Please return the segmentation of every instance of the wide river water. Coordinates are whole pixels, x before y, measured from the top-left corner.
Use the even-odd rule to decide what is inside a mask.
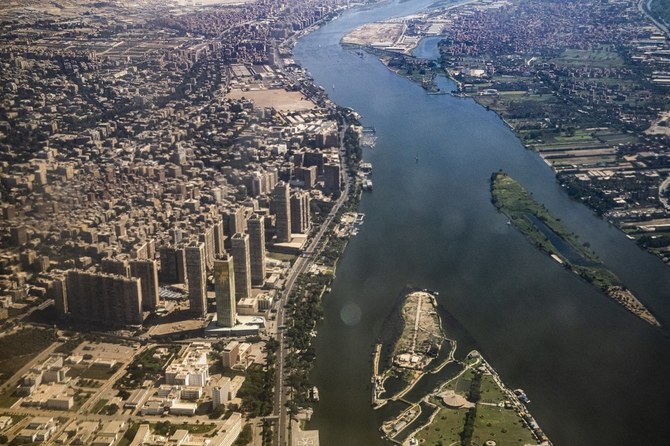
[[[342,36],[361,24],[415,12],[431,4],[432,0],[394,1],[366,9],[354,9],[298,41],[294,56],[339,105],[352,107],[363,115],[363,124],[377,128],[378,145],[364,155],[373,165],[374,191],[364,196],[359,209],[366,214],[364,225],[341,257],[331,293],[324,300],[325,318],[320,324],[316,342],[317,358],[312,377],[321,394],[310,426],[319,429],[322,446],[382,444],[378,428],[385,411],[372,411],[370,393],[371,353],[382,323],[402,288],[408,284],[440,291],[439,301],[449,314],[444,328],[459,341],[460,353],[477,347],[511,387],[523,387],[532,401],[530,409],[555,445],[669,445],[670,441],[670,339],[661,331],[643,322],[533,247],[490,203],[489,177],[501,168],[518,180],[584,241],[588,241],[599,256],[654,313],[661,322],[670,326],[670,270],[580,203],[570,199],[554,178],[553,172],[536,153],[526,150],[503,121],[471,100],[445,95],[428,95],[419,86],[390,72],[373,56],[362,57],[338,44]],[[416,51],[426,57],[434,57],[436,40],[425,41]],[[451,88],[449,80],[440,81],[443,88]]]

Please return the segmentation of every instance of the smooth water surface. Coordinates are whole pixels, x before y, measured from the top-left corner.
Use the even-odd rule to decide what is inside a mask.
[[[378,139],[376,148],[365,153],[365,159],[373,164],[374,191],[364,196],[359,209],[366,214],[365,223],[340,260],[332,292],[324,300],[325,316],[316,339],[317,358],[313,376],[321,397],[311,424],[320,430],[322,446],[382,444],[378,427],[389,410],[373,411],[370,404],[371,352],[385,318],[402,288],[409,284],[440,291],[439,301],[454,319],[444,325],[462,349],[478,348],[512,388],[523,387],[533,402],[529,408],[556,445],[670,445],[670,342],[663,332],[644,323],[535,248],[490,203],[489,177],[501,168],[513,176],[571,230],[578,234],[639,298],[652,309],[661,322],[670,323],[670,269],[564,193],[549,167],[534,153],[525,149],[499,117],[469,100],[446,95],[427,95],[419,86],[392,73],[373,57],[360,57],[338,45],[341,37],[356,26],[385,18],[413,13],[430,4],[432,0],[410,0],[350,11],[299,41],[294,56],[321,86],[337,85],[330,95],[339,105],[352,107],[363,115],[363,124],[376,127]],[[437,54],[422,46],[421,54]]]

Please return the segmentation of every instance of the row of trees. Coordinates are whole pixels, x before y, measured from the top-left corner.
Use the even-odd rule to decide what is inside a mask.
[[[469,409],[466,415],[463,431],[461,433],[461,443],[463,446],[467,446],[471,445],[472,438],[474,431],[474,425],[477,415],[477,408],[476,404],[480,401],[481,393],[482,373],[476,371],[470,383],[470,386],[468,396],[469,401],[475,404],[475,406]]]

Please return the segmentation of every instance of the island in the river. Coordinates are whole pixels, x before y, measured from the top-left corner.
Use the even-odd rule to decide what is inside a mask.
[[[477,351],[471,351],[463,360],[455,357],[457,343],[446,336],[442,325],[435,291],[407,289],[401,295],[396,307],[386,322],[386,338],[376,345],[373,359],[372,404],[377,409],[388,404],[395,408],[393,417],[382,423],[381,430],[385,438],[397,444],[414,445],[484,444],[488,445],[517,444],[551,444],[526,407],[530,400],[522,389],[511,390],[505,386],[496,372]],[[434,378],[437,373],[436,385],[424,395],[416,396],[415,388],[422,379]]]
[[[509,223],[513,225],[520,231],[537,247],[551,256],[554,260],[595,286],[635,315],[655,326],[660,326],[659,322],[647,308],[623,285],[618,277],[599,261],[598,257],[589,247],[588,243],[580,243],[576,235],[572,233],[542,205],[535,200],[518,182],[503,172],[497,172],[491,175],[491,187],[492,201],[496,208],[509,218]]]

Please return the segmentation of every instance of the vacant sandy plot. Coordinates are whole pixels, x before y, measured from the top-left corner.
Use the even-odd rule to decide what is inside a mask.
[[[376,47],[384,47],[393,46],[400,38],[403,34],[406,26],[402,23],[370,23],[357,28],[343,38],[341,43],[359,45],[363,46],[368,45]]]
[[[657,120],[651,124],[651,126],[644,132],[648,134],[653,134],[670,135],[670,112],[662,112]]]
[[[233,90],[226,96],[233,99],[239,99],[244,98],[253,100],[255,106],[262,108],[270,107],[282,111],[298,111],[307,110],[315,108],[315,104],[310,100],[305,97],[302,93],[298,92],[287,91],[283,89],[272,89],[268,90],[253,90],[247,91],[237,90]]]
[[[136,353],[136,349],[132,347],[129,347],[117,344],[105,343],[95,343],[86,341],[81,343],[73,352],[73,355],[83,356],[87,354],[92,356],[92,360],[113,361],[129,362]]]
[[[402,315],[404,322],[404,327],[403,332],[396,345],[396,353],[406,352],[424,354],[427,352],[434,341],[442,338],[441,326],[430,294],[423,292],[414,292],[408,295],[402,309]]]

